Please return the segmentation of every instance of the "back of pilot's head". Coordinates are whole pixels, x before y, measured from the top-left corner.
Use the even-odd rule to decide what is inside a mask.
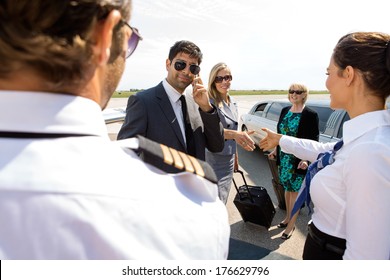
[[[92,59],[93,33],[92,35],[93,26],[104,20],[113,9],[118,10],[125,21],[130,18],[131,0],[0,0],[0,79],[5,79],[13,73],[25,69],[33,71],[55,87],[61,88],[63,84],[76,83],[82,83],[93,70]],[[110,60],[121,54],[123,42],[123,32],[119,32],[120,28],[114,28],[113,41]]]

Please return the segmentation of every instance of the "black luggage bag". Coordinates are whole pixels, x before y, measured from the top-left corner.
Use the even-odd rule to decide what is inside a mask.
[[[278,168],[275,159],[270,159],[266,153],[265,156],[267,156],[270,169],[273,177],[272,182],[273,189],[277,198],[278,202],[278,208],[284,210],[286,210],[285,194],[284,187],[280,184],[279,177]]]
[[[263,226],[267,228],[270,227],[276,211],[273,204],[271,199],[265,188],[260,186],[251,186],[247,185],[243,172],[239,170],[235,171],[241,174],[245,185],[238,187],[234,179],[233,180],[234,185],[237,191],[237,193],[233,201],[239,212],[244,222],[249,222]]]

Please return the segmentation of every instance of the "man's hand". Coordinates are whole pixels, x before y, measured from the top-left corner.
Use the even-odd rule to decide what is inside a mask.
[[[193,98],[203,112],[210,112],[213,108],[209,100],[209,97],[208,92],[203,83],[200,77],[196,76],[194,79],[192,86],[193,86]]]

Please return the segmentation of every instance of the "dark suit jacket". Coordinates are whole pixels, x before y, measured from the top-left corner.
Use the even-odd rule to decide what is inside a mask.
[[[309,139],[317,141],[319,140],[319,118],[317,113],[313,110],[306,106],[305,106],[302,112],[302,114],[298,128],[297,138]],[[292,106],[288,106],[283,108],[281,112],[277,126],[277,132],[280,133],[279,127],[281,122]],[[301,160],[297,158],[295,161],[295,169],[297,173],[301,174],[305,174],[307,170],[297,169],[298,165]],[[280,161],[279,156],[280,147],[278,145],[277,156],[277,164],[280,165]]]
[[[138,93],[129,97],[126,112],[126,118],[118,134],[118,139],[124,139],[140,135],[162,144],[164,144],[175,149],[186,153],[185,141],[181,132],[179,124],[167,94],[161,81],[157,86]],[[224,144],[224,137],[223,128],[216,110],[212,113],[206,113],[200,110],[194,101],[187,97],[186,102],[194,135],[195,149],[195,157],[205,161],[205,148],[213,152],[219,152],[223,150]],[[161,162],[156,162],[156,158],[145,154],[142,156],[146,162],[154,163],[153,165],[169,173],[176,173],[178,170]]]

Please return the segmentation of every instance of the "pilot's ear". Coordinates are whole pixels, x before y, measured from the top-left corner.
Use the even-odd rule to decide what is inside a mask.
[[[120,12],[116,10],[112,10],[104,20],[98,21],[95,25],[93,32],[93,42],[95,42],[93,49],[96,59],[96,63],[99,65],[103,65],[107,63],[109,59],[110,55],[110,51],[112,43],[113,34],[115,26],[120,22],[121,16]]]

